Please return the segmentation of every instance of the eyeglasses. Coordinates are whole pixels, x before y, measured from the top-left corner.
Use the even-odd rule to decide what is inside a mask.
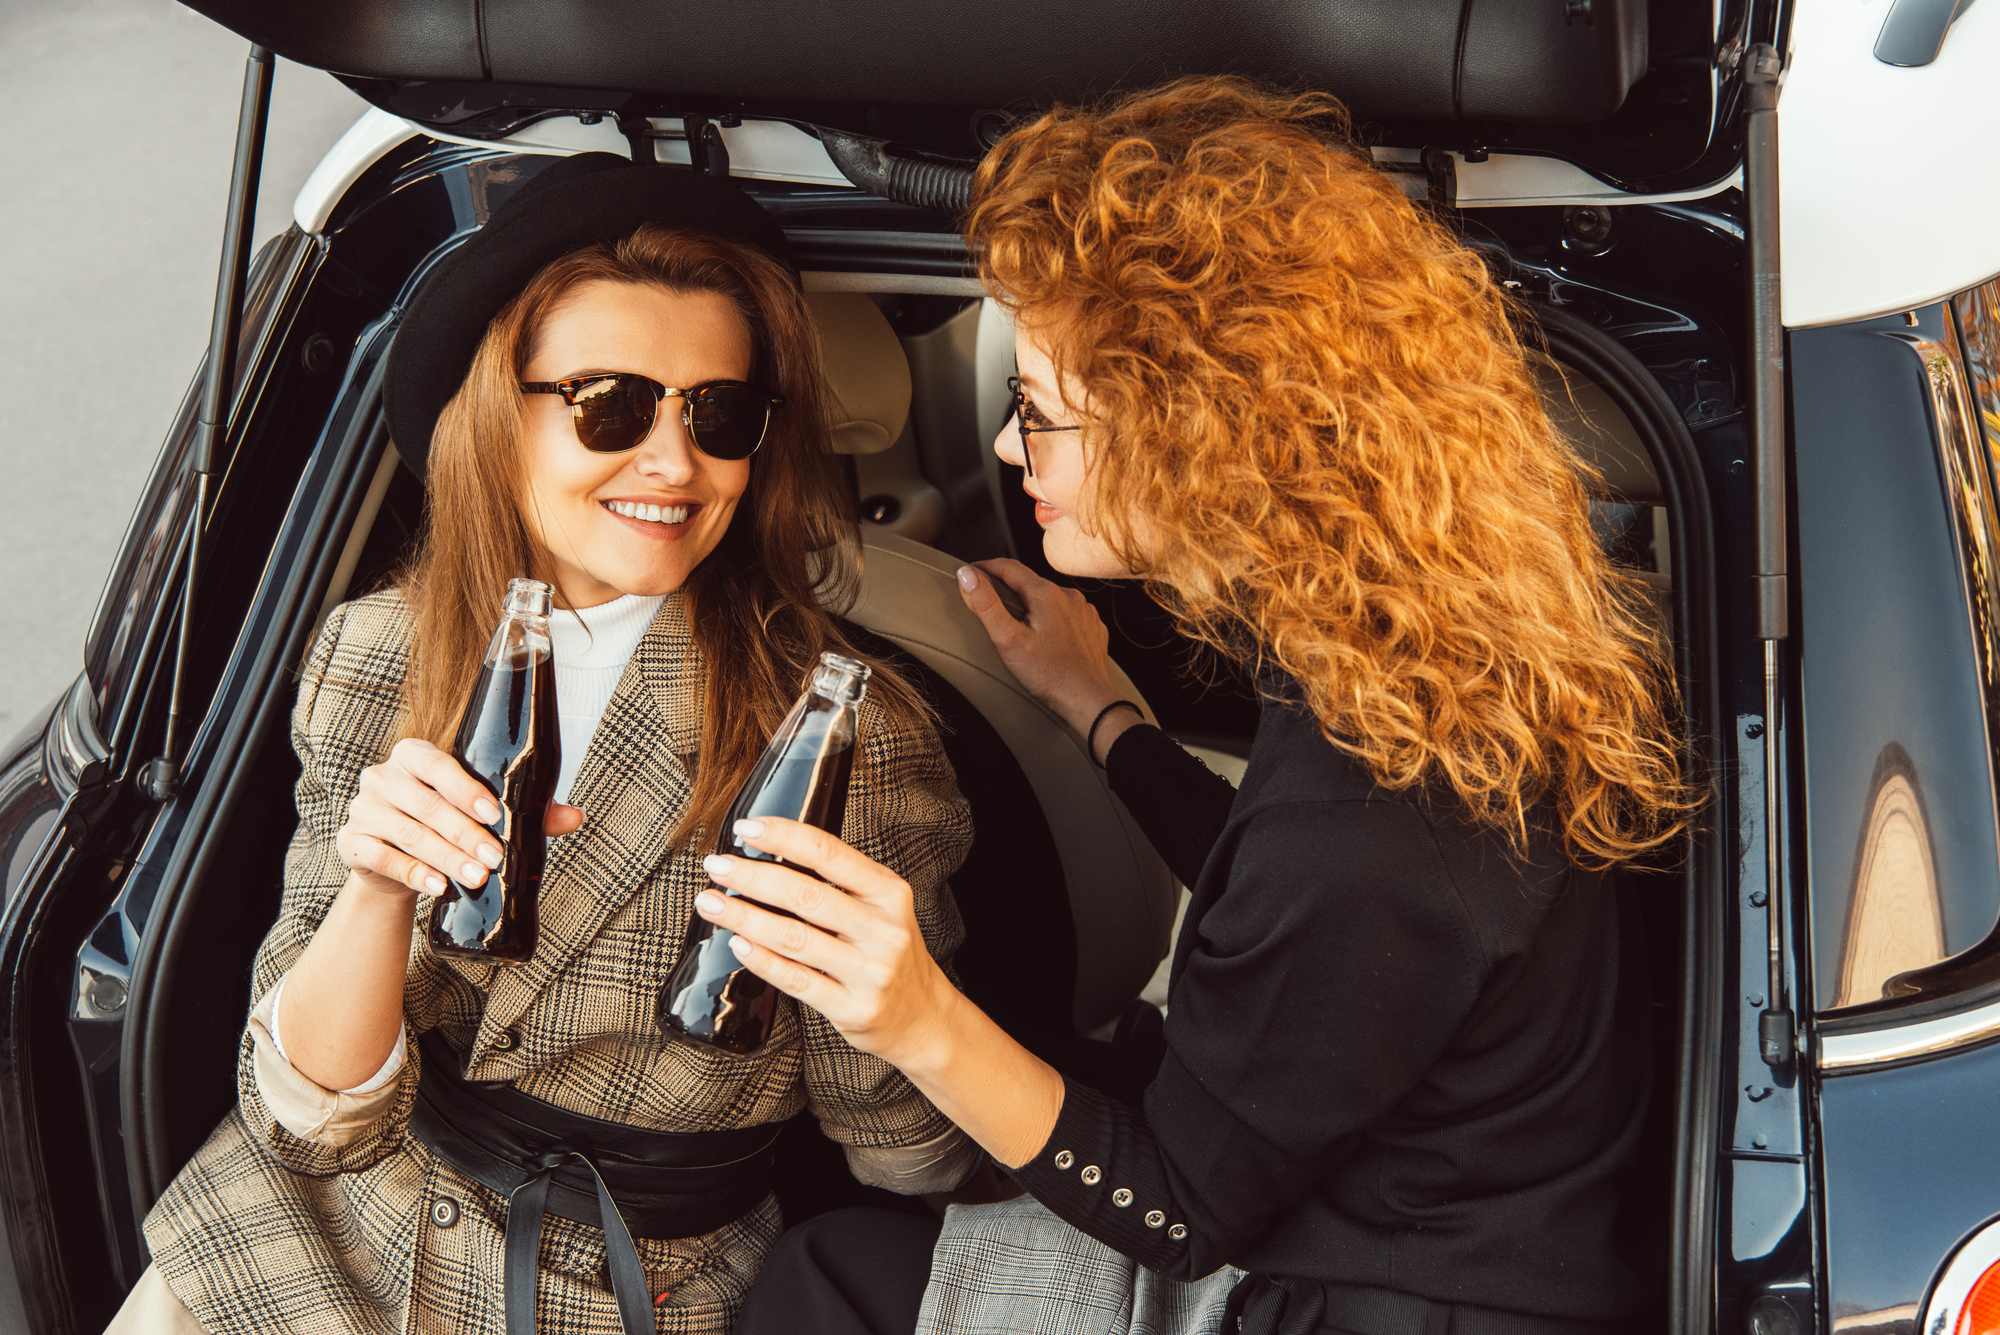
[[[1029,439],[1030,434],[1078,430],[1076,426],[1050,423],[1022,391],[1019,377],[1009,377],[1007,383],[1013,399],[1016,425],[1021,437],[1025,470],[1029,477],[1035,475]]]
[[[706,382],[687,389],[672,388],[637,373],[604,373],[550,382],[521,382],[520,391],[530,394],[560,394],[570,407],[577,439],[585,448],[598,453],[619,453],[638,447],[652,431],[659,402],[673,395],[683,400],[680,416],[698,450],[718,460],[745,460],[759,448],[766,433],[771,412],[785,406],[785,399],[746,382],[722,380]]]

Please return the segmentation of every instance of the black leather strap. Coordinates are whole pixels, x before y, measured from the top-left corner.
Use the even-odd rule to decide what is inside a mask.
[[[504,1241],[504,1269],[503,1308],[508,1335],[533,1335],[537,1327],[536,1306],[539,1246],[551,1175],[545,1172],[528,1179],[510,1196],[507,1226]]]
[[[572,1113],[505,1086],[477,1085],[462,1078],[462,1059],[434,1030],[418,1038],[423,1072],[409,1127],[414,1135],[455,1169],[505,1197],[553,1162],[547,1212],[579,1222],[598,1225],[602,1218],[593,1173],[602,1177],[630,1229],[639,1237],[691,1237],[723,1226],[755,1207],[769,1190],[779,1124],[700,1133],[660,1132]],[[591,1167],[581,1167],[567,1156],[575,1149],[587,1153]]]
[[[642,1335],[655,1329],[649,1288],[634,1244],[632,1225],[645,1237],[691,1237],[721,1227],[755,1207],[769,1191],[779,1124],[697,1134],[657,1132],[571,1113],[505,1086],[484,1086],[463,1079],[461,1058],[435,1030],[420,1037],[421,1077],[410,1132],[456,1170],[510,1200],[504,1250],[504,1306],[507,1335],[535,1335],[536,1284],[543,1219],[550,1214],[604,1228],[611,1285],[626,1335]]]
[[[509,1198],[509,1214],[504,1246],[504,1312],[507,1335],[537,1335],[536,1308],[539,1246],[553,1172],[565,1160],[574,1160],[588,1170],[595,1183],[606,1240],[607,1268],[624,1335],[645,1335],[655,1329],[650,1290],[632,1238],[601,1175],[584,1153],[572,1151],[547,1156],[543,1170],[523,1183]]]

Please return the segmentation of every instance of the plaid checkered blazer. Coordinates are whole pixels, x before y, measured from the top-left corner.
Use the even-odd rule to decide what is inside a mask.
[[[552,842],[542,895],[540,941],[532,962],[509,968],[434,955],[426,946],[428,900],[415,913],[404,1002],[410,1035],[440,1027],[477,1081],[504,1080],[536,1098],[591,1116],[671,1132],[776,1123],[810,1106],[831,1138],[854,1149],[920,1146],[951,1126],[893,1067],[853,1049],[818,1015],[785,998],[770,1043],[752,1059],[657,1039],[654,999],[678,958],[694,897],[705,885],[698,840],[670,855],[666,842],[688,797],[698,756],[704,670],[680,597],[669,597],[626,666],[579,770],[569,799],[589,814],[582,830]],[[261,1097],[248,1031],[239,1065],[239,1105],[182,1171],[145,1222],[159,1272],[205,1328],[217,1332],[439,1332],[502,1335],[502,1250],[507,1201],[459,1174],[406,1132],[421,1062],[412,1042],[387,1112],[339,1149],[288,1132]],[[293,718],[300,824],[288,852],[281,912],[255,959],[252,1002],[268,993],[299,957],[347,877],[333,844],[365,767],[380,760],[398,738],[411,625],[402,598],[391,591],[336,608],[308,657]],[[963,931],[946,883],[970,844],[971,820],[935,733],[900,726],[864,702],[862,745],[843,837],[908,880],[932,953],[948,961]],[[725,1332],[781,1223],[771,1198],[742,1218],[704,1237],[639,1240],[662,1332]],[[618,1333],[599,1229],[550,1216],[541,1242],[538,1305],[544,1331]],[[459,1219],[439,1227],[429,1209],[441,1197],[459,1204]]]

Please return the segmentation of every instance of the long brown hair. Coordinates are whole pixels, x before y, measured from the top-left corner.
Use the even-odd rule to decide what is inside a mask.
[[[751,464],[750,480],[725,536],[683,585],[694,639],[706,665],[700,758],[691,799],[672,839],[675,846],[717,825],[822,650],[859,656],[875,667],[869,694],[901,721],[928,719],[927,705],[894,669],[853,649],[828,609],[851,606],[858,573],[858,527],[842,471],[829,451],[828,412],[817,331],[795,281],[782,264],[758,248],[722,235],[647,224],[622,240],[580,248],[547,266],[493,319],[457,393],[439,417],[428,461],[426,523],[419,550],[400,583],[415,624],[406,733],[449,747],[509,581],[525,573],[553,583],[554,562],[524,519],[528,499],[522,376],[540,322],[578,285],[594,281],[657,285],[675,293],[711,292],[731,300],[750,328],[754,350],[753,378],[786,398]]]
[[[1584,465],[1550,427],[1509,320],[1509,304],[1479,257],[1411,203],[1348,139],[1345,111],[1330,97],[1276,92],[1236,78],[1194,78],[1095,109],[1057,108],[1008,135],[979,167],[968,230],[990,290],[1049,343],[1056,364],[1091,396],[1087,489],[1108,541],[1196,640],[1282,668],[1300,684],[1324,734],[1392,790],[1443,780],[1478,821],[1508,831],[1523,848],[1538,807],[1550,802],[1572,861],[1602,867],[1658,849],[1684,829],[1698,800],[1681,776],[1676,687],[1641,584],[1608,563],[1589,527]]]

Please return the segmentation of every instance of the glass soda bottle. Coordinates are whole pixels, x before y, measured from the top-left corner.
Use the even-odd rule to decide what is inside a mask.
[[[503,851],[501,864],[476,888],[452,879],[434,904],[429,937],[433,951],[505,964],[526,963],[534,953],[538,932],[538,898],[546,860],[545,820],[561,765],[554,667],[548,618],[553,598],[550,585],[530,579],[513,579],[508,586],[503,617],[492,638],[458,730],[453,755],[497,800],[501,815],[489,827]]]
[[[780,860],[743,844],[734,834],[735,821],[751,817],[782,816],[840,835],[856,746],[857,712],[871,668],[850,658],[826,652],[813,672],[808,690],[792,709],[739,792],[722,824],[714,851],[762,861]],[[659,1021],[663,1031],[744,1055],[755,1053],[769,1037],[780,992],[740,964],[729,945],[736,933],[694,916],[682,957],[660,996]]]

